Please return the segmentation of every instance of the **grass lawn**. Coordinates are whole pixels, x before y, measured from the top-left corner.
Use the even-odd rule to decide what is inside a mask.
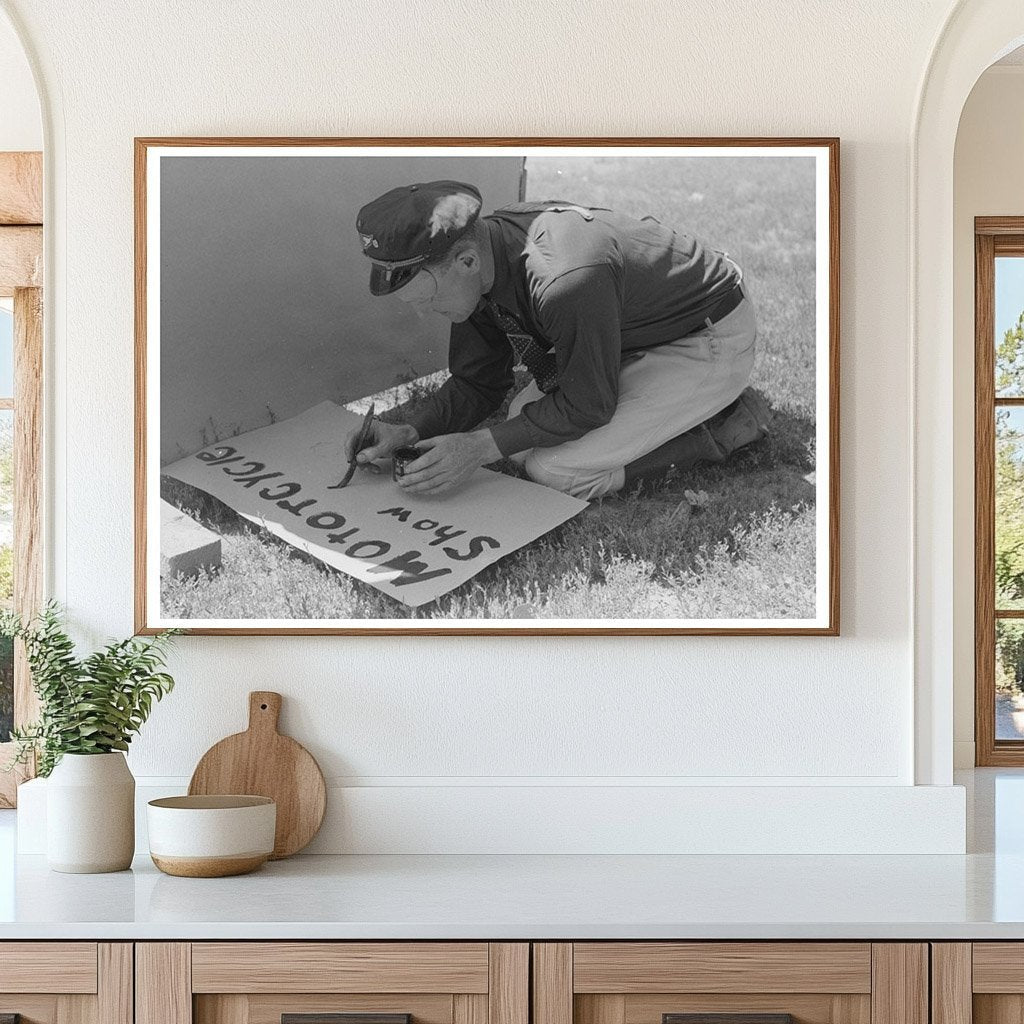
[[[182,618],[619,618],[810,618],[815,612],[815,490],[805,477],[814,470],[815,308],[814,171],[812,160],[723,158],[690,160],[566,157],[528,160],[528,198],[561,198],[657,218],[729,252],[744,269],[745,282],[758,311],[759,334],[753,382],[776,412],[771,436],[722,465],[703,467],[667,480],[650,495],[620,495],[596,502],[568,523],[485,569],[469,582],[430,605],[413,610],[348,577],[328,569],[255,529],[215,501],[165,479],[165,497],[215,526],[224,539],[221,571],[198,579],[165,579],[162,583],[162,614]]]

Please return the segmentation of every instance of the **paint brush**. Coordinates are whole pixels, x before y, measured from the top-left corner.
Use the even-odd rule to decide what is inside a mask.
[[[346,487],[351,481],[358,466],[357,459],[357,454],[365,448],[370,436],[376,406],[372,402],[365,416],[353,449],[352,456],[349,462],[347,471],[339,483],[328,487],[328,489],[340,489]]]

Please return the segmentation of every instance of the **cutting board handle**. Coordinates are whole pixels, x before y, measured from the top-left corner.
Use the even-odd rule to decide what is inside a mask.
[[[249,724],[248,728],[250,732],[277,732],[279,717],[282,705],[282,694],[270,691],[251,691],[249,697]]]

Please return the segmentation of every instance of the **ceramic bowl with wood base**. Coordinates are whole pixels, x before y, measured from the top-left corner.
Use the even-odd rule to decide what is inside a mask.
[[[273,853],[276,827],[276,804],[271,798],[251,795],[195,795],[156,799],[149,802],[147,812],[150,850],[153,863],[166,874],[189,877],[222,877],[247,873],[261,866]]]

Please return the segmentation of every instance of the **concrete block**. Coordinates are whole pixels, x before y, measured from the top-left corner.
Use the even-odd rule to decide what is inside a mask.
[[[221,541],[220,537],[165,501],[161,501],[161,529],[160,542],[162,575],[177,575],[196,576],[206,570],[219,568],[221,564]]]

